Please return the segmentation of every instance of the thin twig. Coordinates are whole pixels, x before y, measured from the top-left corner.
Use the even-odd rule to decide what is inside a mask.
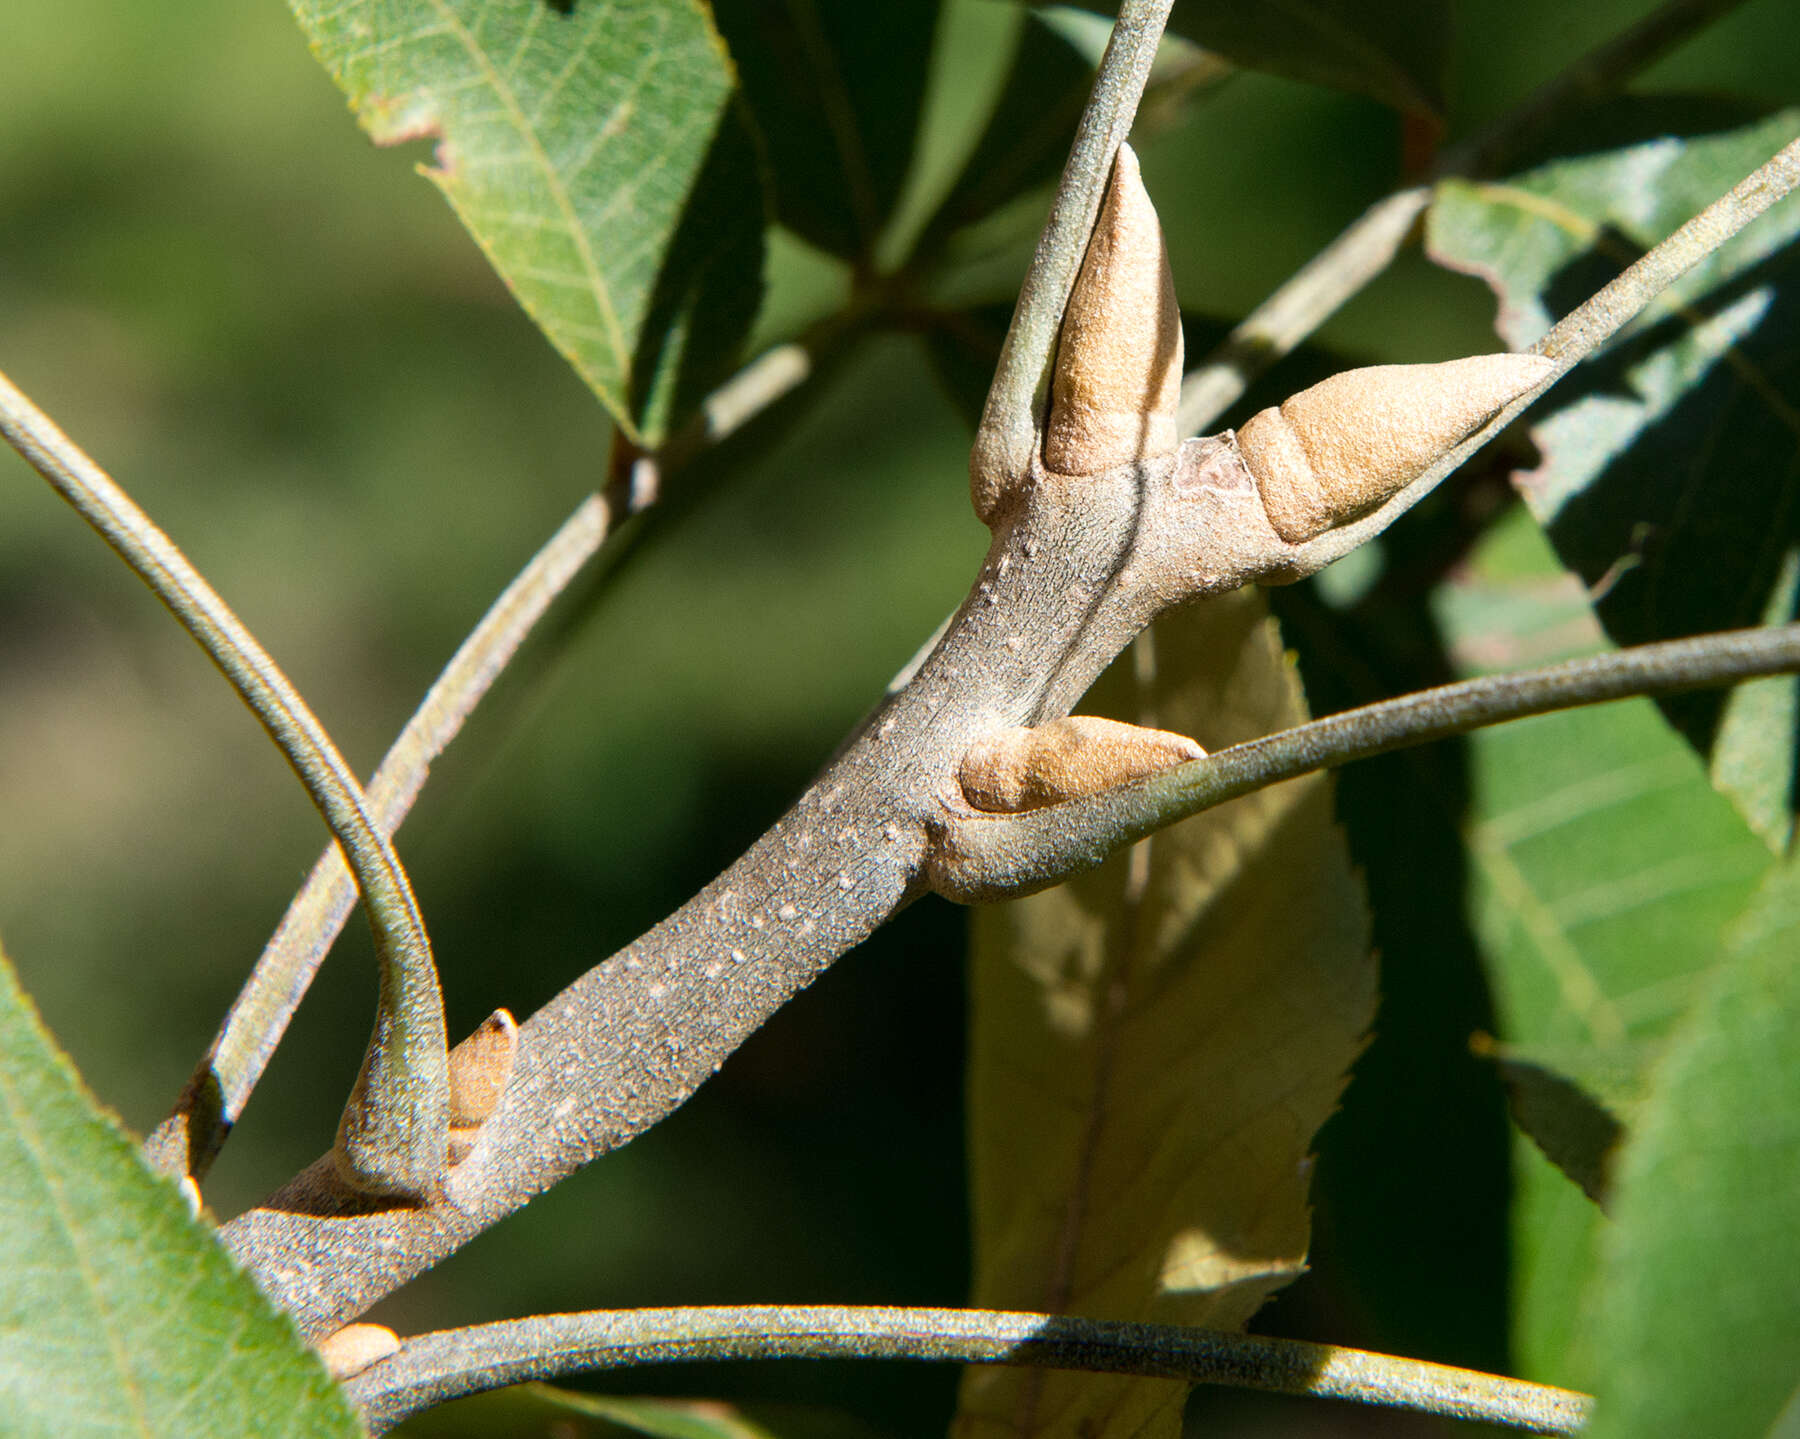
[[[320,856],[265,949],[171,1115],[144,1142],[144,1158],[163,1172],[203,1178],[244,1108],[312,980],[354,906],[357,892],[337,846],[329,846]],[[393,836],[416,800],[435,760],[451,742],[544,613],[596,551],[609,530],[609,509],[599,496],[590,496],[579,506],[501,594],[453,656],[382,761],[366,791],[367,804],[382,835]]]
[[[1350,299],[1387,269],[1414,230],[1414,223],[1433,198],[1434,186],[1429,183],[1405,188],[1379,200],[1252,312],[1183,381],[1179,415],[1180,433],[1194,435],[1210,429],[1258,376],[1292,351]],[[1745,0],[1670,0],[1649,15],[1582,56],[1476,137],[1443,153],[1433,169],[1432,178],[1490,173],[1562,118],[1616,90],[1623,82],[1741,4]]]
[[[1556,360],[1563,370],[1595,350],[1673,284],[1679,277],[1800,185],[1800,139],[1794,140],[1724,196],[1690,220],[1561,321],[1531,347],[1532,351]]]
[[[862,1306],[747,1306],[586,1312],[545,1316],[422,1335],[351,1380],[347,1387],[371,1432],[379,1434],[426,1406],[469,1393],[576,1371],[681,1362],[768,1359],[904,1359],[971,1364],[1001,1364],[1156,1377],[1342,1400],[1495,1424],[1543,1434],[1574,1434],[1582,1426],[1592,1401],[1571,1391],[1464,1369],[1346,1348],[1187,1327],[1000,1311]]]
[[[226,676],[288,760],[346,855],[365,897],[380,966],[380,996],[375,1030],[341,1130],[353,1169],[368,1188],[400,1194],[422,1195],[442,1171],[448,1127],[448,1088],[442,999],[424,925],[401,863],[374,821],[360,787],[325,730],[260,644],[174,544],[117,485],[5,376],[0,373],[0,433],[89,522],[153,591]]]
[[[1118,147],[1129,133],[1173,0],[1124,0],[1029,268],[1026,272],[988,395],[971,456],[971,473],[1009,477],[1023,475],[1036,441],[1037,423],[1061,320],[1085,252]]]
[[[1305,773],[1527,717],[1575,707],[1731,684],[1756,677],[1800,670],[1800,623],[1717,633],[1626,648],[1527,671],[1476,678],[1349,710],[1227,749],[1191,764],[1192,782],[1181,786],[1199,809]]]
[[[1509,721],[1585,705],[1729,684],[1760,676],[1800,671],[1800,623],[1641,645],[1536,669],[1463,681],[1364,706],[1226,748],[1133,785],[1034,811],[966,822],[956,839],[969,856],[1027,855],[1048,884],[1100,863],[1120,847],[1192,815],[1268,786],[1321,770]],[[1006,880],[1012,888],[1042,887],[1034,871],[1020,868]],[[996,858],[991,871],[1000,877],[1004,864]]]
[[[1674,281],[1800,185],[1800,140],[1796,140],[1667,238],[1557,324],[1530,349],[1555,361],[1555,369],[1405,488],[1364,518],[1334,529],[1299,547],[1299,572],[1312,573],[1357,548],[1384,529],[1505,428],[1561,376],[1596,349],[1661,295]]]

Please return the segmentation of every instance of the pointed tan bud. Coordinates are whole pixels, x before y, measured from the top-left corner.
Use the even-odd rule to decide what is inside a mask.
[[[1283,539],[1296,545],[1370,509],[1416,479],[1437,460],[1540,381],[1554,368],[1550,359],[1530,354],[1494,354],[1435,364],[1377,366],[1342,372],[1256,415],[1237,431],[1237,445],[1258,486],[1272,526]]]
[[[1044,467],[1059,474],[1084,475],[1173,451],[1179,444],[1176,414],[1182,370],[1181,324],[1166,250],[1156,212],[1141,181],[1137,159],[1129,146],[1121,146],[1102,208],[1063,320],[1052,386],[1052,401],[1044,445]]]
[[[497,1010],[449,1055],[450,1115],[449,1164],[459,1164],[473,1146],[475,1134],[498,1105],[511,1075],[517,1048],[517,1025],[510,1012],[503,1008]]]
[[[317,1350],[332,1378],[342,1382],[399,1350],[400,1341],[395,1331],[383,1325],[367,1323],[354,1323],[341,1328],[319,1341]]]
[[[1186,736],[1091,716],[1073,716],[1038,726],[1004,728],[977,741],[964,757],[958,775],[965,798],[977,809],[1001,813],[1016,813],[1091,794],[1150,775],[1177,764],[1204,757],[1205,751]]]

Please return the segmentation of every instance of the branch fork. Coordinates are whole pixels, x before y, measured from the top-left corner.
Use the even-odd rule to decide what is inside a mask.
[[[1161,234],[1129,148],[1119,149],[1057,351],[1047,411],[1030,424],[1035,440],[1020,463],[997,460],[1005,446],[976,444],[974,497],[994,536],[974,587],[934,648],[796,805],[748,853],[672,917],[578,980],[517,1031],[511,1075],[481,1130],[424,1209],[369,1211],[320,1164],[226,1229],[227,1240],[281,1303],[316,1333],[333,1328],[570,1172],[648,1128],[684,1101],[770,1013],[903,906],[929,889],[965,903],[1028,892],[1105,858],[1101,831],[1046,834],[1043,821],[1196,759],[1198,746],[1167,733],[1068,717],[1095,678],[1161,610],[1256,581],[1286,583],[1336,558],[1337,529],[1295,542],[1271,518],[1271,466],[1229,434],[1176,442],[1180,334]],[[1278,419],[1318,473],[1313,486],[1333,520],[1361,515],[1415,481],[1420,464],[1480,426],[1496,402],[1496,386],[1469,386],[1463,363],[1346,375],[1285,405]],[[1404,440],[1360,452],[1327,443],[1346,396],[1412,429]],[[1482,374],[1512,367],[1512,393],[1530,387],[1548,361],[1504,356]]]
[[[1552,354],[1351,373],[1279,406],[1272,452],[1230,433],[1169,445],[1166,375],[1179,328],[1162,325],[1165,274],[1121,276],[1105,258],[1162,254],[1138,233],[1101,239],[1092,273],[1107,295],[1154,298],[1150,312],[1082,297],[1060,353],[1050,359],[1065,302],[1060,279],[1027,282],[971,459],[972,494],[994,537],[973,588],[938,640],[799,800],[745,855],[667,920],[581,977],[518,1028],[512,1073],[473,1145],[423,1207],[370,1207],[323,1160],[224,1230],[227,1244],[308,1334],[327,1334],[563,1177],[647,1129],[686,1100],[771,1013],[902,907],[930,889],[966,902],[1029,892],[1097,863],[1121,843],[1200,806],[1170,795],[1197,774],[1226,776],[1214,800],[1266,783],[1149,730],[1116,742],[1138,775],[1055,754],[1083,726],[1067,717],[1100,671],[1163,609],[1252,582],[1283,583],[1311,574],[1382,530],[1592,346],[1588,331]],[[1114,186],[1113,215],[1142,216],[1134,161],[1110,162],[1136,92],[1105,88],[1152,51],[1167,0],[1126,5],[1101,77],[1112,120],[1084,130],[1063,186],[1098,214],[1104,185]],[[1379,446],[1344,446],[1336,432],[1344,406],[1390,415],[1395,430]],[[1286,487],[1324,509],[1329,528],[1283,518],[1281,465],[1296,465]],[[1784,192],[1765,174],[1732,200],[1734,228]],[[1081,357],[1097,336],[1141,369],[1110,376]],[[1690,264],[1718,235],[1702,226],[1686,244]],[[1790,189],[1800,162],[1790,157],[1770,170]],[[1070,423],[1069,406],[1091,400],[1096,422]],[[983,790],[997,776],[1017,786],[1012,797]],[[1632,303],[1608,292],[1609,324]],[[1046,449],[1053,429],[1072,438]]]

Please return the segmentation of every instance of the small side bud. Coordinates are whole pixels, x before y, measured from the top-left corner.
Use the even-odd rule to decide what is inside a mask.
[[[322,1339],[315,1347],[332,1378],[341,1382],[359,1373],[399,1350],[401,1343],[395,1331],[383,1325],[367,1323],[354,1323],[345,1326]]]
[[[1099,792],[1147,776],[1177,764],[1204,757],[1205,751],[1186,736],[1091,716],[1073,716],[1035,727],[1007,727],[980,739],[967,751],[958,773],[964,797],[974,808],[997,813],[1016,813]]]
[[[1437,364],[1375,366],[1342,372],[1254,416],[1238,430],[1235,441],[1257,485],[1273,528],[1289,544],[1301,543],[1376,506],[1425,472],[1433,463],[1547,376],[1555,363],[1544,356],[1508,353],[1473,357]]]
[[[497,1107],[512,1073],[517,1047],[517,1025],[509,1010],[499,1008],[449,1055],[450,1114],[449,1163],[453,1166],[467,1156],[479,1129]]]
[[[1121,146],[1098,220],[1064,316],[1052,384],[1052,400],[1044,444],[1044,466],[1054,473],[1091,475],[1131,461],[1169,453],[1178,447],[1177,411],[1183,357],[1181,325],[1168,258],[1156,212],[1141,181],[1137,159],[1129,146]]]

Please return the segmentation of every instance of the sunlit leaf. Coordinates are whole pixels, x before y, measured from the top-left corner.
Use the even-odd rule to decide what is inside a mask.
[[[883,0],[879,3],[821,3],[817,0],[713,0],[713,14],[730,47],[772,171],[777,219],[810,242],[844,259],[868,259],[900,193],[912,155],[941,0]]]
[[[1800,986],[1800,867],[1791,864],[1772,874],[1751,915],[1670,1042],[1620,1164],[1614,1222],[1603,1240],[1595,1439],[1764,1439],[1800,1381],[1800,1179]]]
[[[977,914],[970,1084],[978,1304],[1240,1328],[1273,1291],[1304,1270],[1312,1139],[1335,1105],[1372,1016],[1375,982],[1364,903],[1331,811],[1330,782],[1317,776],[1237,801],[1156,837],[1147,849],[1046,894]],[[1192,734],[1211,749],[1299,719],[1298,687],[1260,600],[1246,593],[1163,618],[1136,699],[1123,661],[1100,708]],[[1084,1436],[1178,1433],[1184,1387],[1178,1383],[987,1369],[965,1375],[959,1433]]]
[[[574,0],[566,5],[507,0],[290,0],[316,51],[377,143],[436,139],[435,163],[426,169],[516,296],[630,435],[652,443],[729,363],[753,318],[759,286],[763,214],[754,153],[733,100],[730,61],[701,0]]]
[[[1623,644],[1792,619],[1800,610],[1800,350],[1792,342],[1800,312],[1800,204],[1778,206],[1724,245],[1660,299],[1611,348],[1556,387],[1533,430],[1545,463],[1525,480],[1525,496],[1563,558],[1594,589],[1596,609],[1609,634]],[[1670,138],[1552,164],[1499,183],[1446,183],[1430,213],[1429,246],[1439,262],[1484,276],[1500,296],[1500,335],[1515,350],[1533,342],[1560,316],[1800,133],[1800,111],[1789,110],[1742,130],[1698,139]],[[1663,708],[1709,760],[1713,777],[1774,849],[1786,849],[1793,831],[1800,682],[1790,677],[1666,701]]]
[[[328,1439],[362,1433],[348,1405],[294,1328],[227,1257],[207,1225],[191,1216],[176,1189],[144,1167],[124,1133],[98,1110],[38,1020],[4,956],[0,956],[0,1337],[0,1431],[17,1439],[123,1435],[234,1439],[247,1434]]]
[[[1466,834],[1472,865],[1472,908],[1495,996],[1499,1037],[1532,1053],[1570,1056],[1580,1078],[1611,1071],[1628,1079],[1593,1088],[1641,1087],[1671,1028],[1686,1012],[1773,860],[1726,800],[1710,786],[1698,760],[1649,703],[1639,699],[1477,731],[1468,741],[1474,793]],[[1560,568],[1527,515],[1516,511],[1437,597],[1437,612],[1460,666],[1471,673],[1510,669],[1604,646],[1580,585]],[[1588,1200],[1529,1143],[1515,1146],[1514,1342],[1517,1363],[1529,1377],[1581,1384],[1593,1357],[1594,1316],[1582,1307],[1602,1220]]]

